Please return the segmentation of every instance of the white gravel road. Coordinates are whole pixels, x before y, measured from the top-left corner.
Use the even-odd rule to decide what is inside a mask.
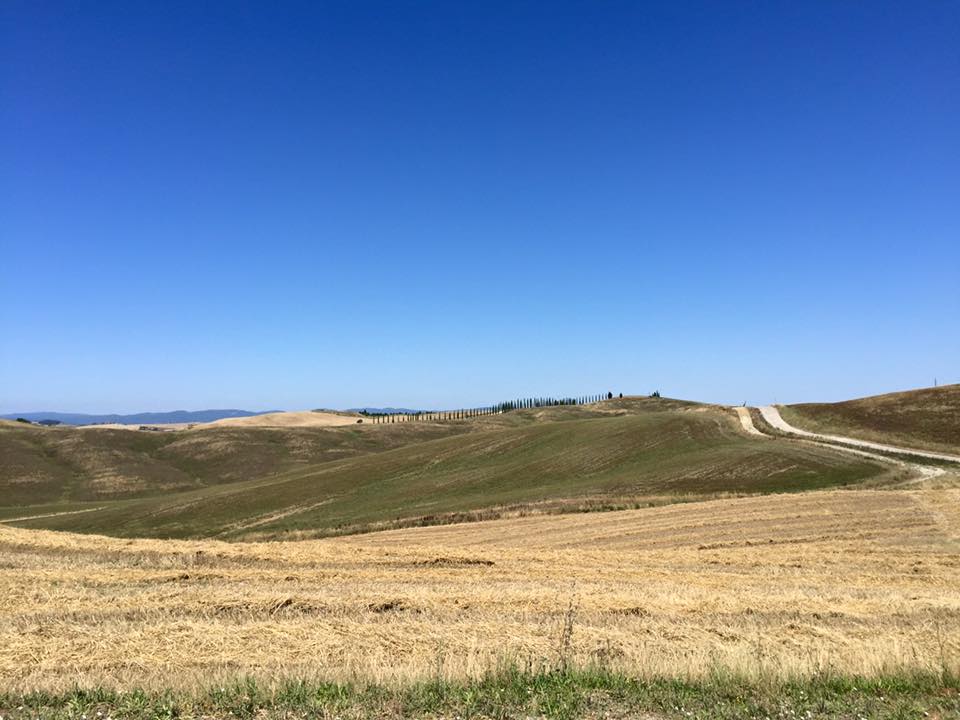
[[[733,408],[738,415],[743,428],[748,434],[756,435],[764,437],[769,437],[757,429],[754,424],[748,407],[737,406]]]
[[[926,451],[884,444],[840,436],[819,434],[807,431],[794,427],[784,420],[775,406],[764,406],[759,408],[762,416],[771,426],[784,432],[806,437],[811,439],[846,444],[866,449],[955,462],[960,463],[960,456]]]

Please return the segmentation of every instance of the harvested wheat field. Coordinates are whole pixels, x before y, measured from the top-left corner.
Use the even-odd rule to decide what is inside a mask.
[[[906,669],[937,670],[960,659],[960,489],[900,491],[829,491],[710,501],[618,512],[523,518],[320,540],[266,543],[122,539],[0,526],[0,684],[10,690],[61,690],[75,685],[189,688],[240,675],[390,682],[432,677],[473,678],[509,661],[531,668],[599,664],[637,676],[699,677],[719,667],[749,675],[805,676],[829,670],[867,676]]]
[[[207,423],[194,425],[194,429],[204,429],[228,427],[245,427],[249,428],[262,427],[282,428],[291,427],[334,427],[354,425],[363,419],[358,413],[325,411],[289,411],[285,412],[264,413],[250,416],[224,418]]]

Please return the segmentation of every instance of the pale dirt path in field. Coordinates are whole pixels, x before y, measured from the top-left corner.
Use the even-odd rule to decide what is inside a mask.
[[[944,460],[960,463],[960,456],[926,451],[889,445],[846,437],[820,434],[800,429],[791,425],[784,420],[775,406],[763,406],[759,408],[764,419],[772,426],[781,431],[814,439],[839,443],[885,452],[902,454],[938,460]]]
[[[758,408],[766,421],[776,428],[788,433],[794,433],[802,437],[809,438],[809,442],[824,447],[833,448],[840,451],[876,460],[907,469],[916,476],[911,483],[927,481],[945,474],[947,470],[906,461],[852,447],[839,446],[825,441],[829,439],[839,442],[849,442],[858,445],[876,446],[878,444],[838,437],[819,435],[795,428],[784,421],[774,406]],[[757,430],[747,407],[734,407],[743,428],[748,434],[773,437]],[[891,448],[897,452],[907,452],[896,448]],[[763,411],[772,411],[776,417],[771,414]]]
[[[6,523],[30,520],[54,517],[77,514],[101,510],[106,506],[98,506],[100,507],[89,508],[72,511],[65,511],[25,516],[0,519],[0,523]]]
[[[748,408],[746,407],[737,406],[733,408],[737,414],[744,430],[749,434],[765,437],[769,437],[763,433],[756,429]]]

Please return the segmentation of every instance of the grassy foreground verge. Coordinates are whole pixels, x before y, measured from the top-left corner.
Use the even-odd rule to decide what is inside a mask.
[[[269,685],[246,679],[198,693],[142,691],[76,690],[55,696],[40,692],[20,696],[0,694],[0,713],[4,720],[46,719],[123,720],[214,718],[251,719],[286,718],[453,718],[729,718],[960,718],[960,678],[951,673],[906,673],[870,678],[828,675],[800,680],[749,680],[718,673],[703,680],[635,679],[603,669],[532,672],[508,669],[479,680],[465,681],[438,680],[400,686],[339,684],[310,681],[290,681]]]

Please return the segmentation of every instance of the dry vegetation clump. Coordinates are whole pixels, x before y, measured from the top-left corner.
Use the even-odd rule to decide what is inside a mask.
[[[12,691],[98,685],[185,688],[243,675],[390,682],[429,678],[477,678],[508,662],[532,670],[599,665],[635,676],[703,677],[721,667],[750,677],[810,676],[833,672],[871,676],[904,670],[956,670],[960,655],[960,489],[933,491],[832,491],[721,500],[607,513],[529,517],[320,540],[268,543],[117,539],[0,526],[0,683]]]

